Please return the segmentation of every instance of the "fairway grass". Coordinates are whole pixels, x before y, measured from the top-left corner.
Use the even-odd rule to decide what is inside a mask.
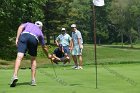
[[[30,83],[30,69],[20,69],[19,74],[19,80],[17,86],[14,88],[9,87],[9,85],[13,70],[11,69],[3,70],[5,69],[0,69],[0,93],[140,93],[140,78],[139,80],[140,75],[139,73],[140,69],[139,64],[127,64],[103,65],[103,64],[98,66],[98,87],[96,90],[95,83],[96,85],[95,78],[95,69],[94,65],[85,65],[83,70],[77,70],[71,69],[71,66],[68,66],[64,67],[60,65],[55,65],[55,69],[57,76],[56,78],[52,67],[44,68],[38,68],[37,71],[37,76],[36,78],[37,82],[37,86],[30,86],[29,81]]]
[[[25,58],[21,64],[21,68],[19,72],[19,80],[17,85],[14,89],[9,87],[10,80],[12,76],[14,61],[15,60],[11,61],[0,60],[0,93],[140,93],[140,78],[139,80],[140,75],[139,70],[140,72],[140,46],[136,46],[135,48],[124,47],[122,48],[119,46],[113,46],[107,45],[97,46],[97,61],[99,65],[98,66],[98,87],[96,90],[96,76],[94,62],[94,50],[93,45],[84,45],[83,54],[83,61],[84,69],[82,70],[75,70],[70,67],[73,65],[73,62],[70,63],[70,66],[62,66],[62,64],[58,65],[55,65],[55,69],[57,76],[58,77],[56,77],[52,66],[46,56],[40,56],[37,57],[37,77],[36,75],[37,86],[30,86],[31,77],[31,73],[29,68],[30,66],[30,60]],[[41,53],[40,55],[42,54],[42,52],[38,52]]]

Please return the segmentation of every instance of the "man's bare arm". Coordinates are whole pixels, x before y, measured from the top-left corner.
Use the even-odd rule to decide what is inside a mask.
[[[16,45],[17,45],[19,37],[22,32],[24,28],[24,26],[20,25],[17,32],[16,41]]]

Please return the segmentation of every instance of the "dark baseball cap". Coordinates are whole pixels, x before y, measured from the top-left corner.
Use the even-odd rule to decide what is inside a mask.
[[[59,44],[59,47],[62,48],[63,47],[62,44]]]

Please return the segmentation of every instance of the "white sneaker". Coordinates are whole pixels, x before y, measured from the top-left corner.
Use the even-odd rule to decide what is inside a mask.
[[[77,66],[72,66],[73,69],[77,68]]]
[[[83,69],[83,67],[81,66],[77,66],[79,67],[74,68],[78,70],[79,69]]]
[[[32,80],[31,82],[31,86],[36,86],[37,85],[35,80]]]
[[[78,70],[79,68],[79,66],[74,69]]]
[[[83,69],[83,67],[81,66],[79,66],[79,69]]]
[[[16,85],[16,81],[17,83],[18,79],[17,77],[12,77],[10,85],[10,87],[15,87]]]

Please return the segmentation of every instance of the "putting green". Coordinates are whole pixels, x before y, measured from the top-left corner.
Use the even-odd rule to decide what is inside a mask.
[[[0,93],[140,93],[139,86],[140,88],[140,78],[139,80],[140,75],[139,73],[140,69],[139,64],[119,64],[115,65],[102,65],[98,66],[98,89],[96,89],[95,84],[96,84],[95,80],[95,67],[92,65],[87,65],[86,67],[85,65],[83,70],[77,70],[71,69],[71,66],[61,67],[63,66],[55,66],[57,76],[56,78],[53,70],[51,67],[45,68],[38,68],[37,71],[37,76],[36,78],[37,82],[37,86],[30,86],[29,81],[30,83],[30,69],[20,69],[19,74],[19,80],[17,85],[15,88],[11,88],[10,89],[9,84],[12,74],[13,70],[12,69],[8,69],[4,70],[5,69],[0,69]]]

